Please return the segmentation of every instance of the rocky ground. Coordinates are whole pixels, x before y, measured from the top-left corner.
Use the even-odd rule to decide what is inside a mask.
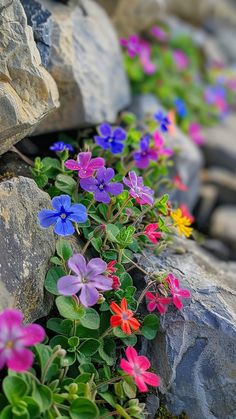
[[[0,48],[2,52],[0,62],[0,232],[1,239],[0,270],[0,310],[13,301],[24,311],[27,320],[35,320],[47,314],[51,305],[50,298],[44,293],[43,283],[50,259],[55,250],[55,240],[49,230],[42,233],[35,220],[37,212],[48,204],[50,198],[32,181],[28,164],[11,149],[14,145],[30,159],[45,151],[57,137],[56,132],[92,127],[104,121],[115,122],[119,111],[130,108],[140,119],[145,113],[154,113],[159,105],[157,98],[147,95],[132,98],[129,85],[123,66],[117,33],[124,34],[146,29],[162,14],[170,11],[183,17],[192,16],[206,28],[199,39],[199,31],[191,27],[192,34],[207,48],[208,53],[223,56],[228,64],[236,66],[235,30],[232,25],[235,21],[231,2],[224,2],[225,9],[220,2],[204,2],[205,7],[192,11],[187,6],[178,8],[174,2],[149,0],[113,1],[73,0],[69,2],[46,0],[3,0],[0,10],[0,25],[1,29]],[[180,192],[173,198],[181,203],[184,199],[196,217],[196,227],[205,238],[200,237],[202,246],[186,240],[178,243],[159,258],[149,255],[147,259],[140,260],[147,270],[152,266],[171,267],[185,282],[192,293],[192,299],[182,313],[170,313],[162,318],[161,331],[155,343],[142,349],[150,355],[163,379],[161,391],[167,400],[167,408],[174,414],[186,413],[190,419],[232,419],[236,418],[235,379],[235,363],[236,315],[235,311],[236,233],[236,115],[232,112],[220,125],[205,129],[206,142],[200,150],[179,130],[176,141],[181,150],[175,162],[178,171],[189,189],[183,198]],[[173,18],[177,31],[183,23]],[[209,17],[214,10],[214,19]]]

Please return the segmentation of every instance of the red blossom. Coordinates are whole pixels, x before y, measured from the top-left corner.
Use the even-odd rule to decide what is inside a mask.
[[[157,223],[152,223],[154,224],[150,224],[145,227],[144,233],[149,239],[152,243],[158,243],[158,242],[157,238],[158,240],[161,236],[161,232],[156,231],[158,228],[159,227]]]
[[[118,327],[120,326],[122,331],[126,334],[131,335],[132,331],[132,330],[136,331],[138,330],[140,325],[139,321],[135,318],[132,311],[128,309],[128,307],[127,302],[125,298],[123,298],[120,306],[114,302],[113,301],[110,305],[111,310],[116,314],[112,315],[110,319],[110,325],[113,327]]]
[[[164,314],[167,310],[169,304],[171,303],[172,299],[169,297],[160,297],[157,292],[155,295],[150,292],[147,292],[146,294],[146,298],[151,301],[147,304],[148,311],[151,312],[155,310],[157,307],[157,310],[161,313],[159,314]]]
[[[181,289],[179,286],[179,280],[176,278],[171,274],[170,273],[166,279],[169,286],[170,293],[172,294],[173,302],[176,307],[180,310],[183,308],[182,298],[190,298],[191,296],[190,291],[186,289]]]

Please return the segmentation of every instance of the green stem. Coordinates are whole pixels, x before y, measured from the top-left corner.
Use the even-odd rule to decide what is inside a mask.
[[[153,280],[155,281],[151,281],[144,289],[140,295],[137,301],[137,307],[134,313],[136,313],[138,309],[139,306],[144,298],[146,293],[151,286],[155,284],[156,284],[157,281]]]
[[[120,380],[123,380],[121,379],[125,376],[116,376],[118,377],[114,377],[108,380],[104,381],[103,382],[96,385],[96,389],[98,389],[98,388],[103,386],[107,384],[111,384]]]
[[[89,210],[91,207],[95,202],[95,201],[93,198],[87,208],[87,212],[88,214]]]
[[[124,202],[120,209],[111,220],[111,224],[112,223],[119,217],[126,205],[127,205],[128,201],[132,199],[129,195],[128,197]]]
[[[100,336],[99,340],[103,339],[105,337],[110,334],[110,331],[111,333],[113,329],[111,328],[113,327],[108,327],[110,328],[106,329],[104,333]]]
[[[52,354],[49,358],[45,366],[42,371],[41,376],[41,383],[44,384],[46,377],[48,371],[50,367],[54,360],[55,359],[57,358],[58,354],[61,349],[58,349],[56,352],[52,353]]]

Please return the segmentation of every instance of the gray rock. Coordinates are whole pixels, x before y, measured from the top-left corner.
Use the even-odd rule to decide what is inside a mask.
[[[236,52],[235,35],[236,37],[235,23],[233,24],[226,24],[220,21],[215,19],[216,20],[211,20],[207,23],[206,27],[214,36],[227,59],[230,63],[235,63],[236,59]],[[234,15],[236,15],[235,13],[234,11]]]
[[[184,411],[189,419],[236,419],[236,353],[235,349],[236,341],[236,314],[235,307],[236,285],[235,281],[236,263],[219,262],[199,248],[195,243],[188,240],[178,240],[177,247],[181,246],[185,251],[180,256],[174,248],[167,251],[159,257],[147,253],[143,256],[139,256],[139,263],[147,270],[165,270],[172,273],[180,280],[182,288],[188,288],[191,292],[191,299],[185,299],[184,308],[181,312],[171,307],[161,319],[161,329],[155,340],[148,343],[148,348],[143,348],[149,358],[161,377],[161,392],[165,394],[167,401],[167,408],[172,414],[177,415]]]
[[[197,213],[197,224],[198,228],[203,229],[208,229],[209,225],[209,221],[213,211],[217,203],[218,197],[218,190],[216,186],[212,185],[205,184],[201,186],[199,196],[199,200],[197,206],[196,215]]]
[[[213,186],[217,189],[218,195],[217,200],[218,204],[236,204],[236,177],[232,176],[232,172],[220,168],[214,167],[204,171],[203,178],[206,183]]]
[[[236,258],[236,231],[235,227],[236,223],[236,206],[224,205],[217,207],[212,216],[210,227],[210,232],[212,236],[217,238],[230,245]]]
[[[24,313],[26,321],[32,321],[48,314],[51,307],[51,297],[44,290],[44,279],[49,266],[50,257],[55,253],[55,240],[53,232],[51,228],[45,230],[40,227],[37,222],[37,215],[40,210],[44,208],[50,208],[50,201],[49,196],[38,188],[33,180],[22,177],[9,179],[5,180],[0,183],[0,232],[1,242],[0,265],[0,311],[8,306],[14,306],[21,309]]]
[[[203,134],[206,140],[204,144],[203,149],[207,165],[210,166],[216,166],[225,168],[233,172],[236,172],[236,143],[235,139],[236,125],[236,114],[231,114],[219,125],[210,128],[206,128],[203,130]]]
[[[35,41],[38,49],[40,53],[42,64],[47,67],[49,60],[51,43],[52,23],[51,17],[51,13],[41,5],[38,1],[34,0],[20,0],[24,8],[27,18],[28,25],[32,26]]]
[[[207,251],[209,252],[219,259],[219,260],[223,260],[227,261],[230,259],[231,255],[231,253],[229,247],[221,241],[216,239],[212,239],[206,238],[208,239],[205,239],[201,246]]]
[[[194,206],[198,197],[200,185],[200,178],[199,176],[200,170],[203,164],[203,158],[200,149],[182,132],[176,127],[176,131],[174,139],[166,135],[169,144],[179,149],[179,153],[175,158],[175,169],[182,180],[189,188],[187,192],[183,192],[178,190],[171,195],[172,199],[180,203],[185,202],[191,210]],[[139,119],[143,119],[145,115],[153,116],[157,111],[158,109],[162,109],[162,107],[154,95],[150,94],[144,94],[135,97],[132,105],[129,110],[134,113]]]
[[[51,76],[42,66],[40,56],[33,38],[32,30],[27,24],[27,20],[22,6],[19,0],[14,0],[10,2],[6,0],[1,1],[0,16],[0,25],[1,29],[0,46],[1,55],[0,60],[0,155],[9,150],[11,146],[34,130],[36,125],[51,111],[59,105],[58,96],[58,91],[55,83]]]
[[[155,419],[156,417],[156,415],[160,405],[160,401],[156,394],[147,394],[147,396],[145,402],[145,410],[147,413],[147,418],[150,419]]]
[[[36,133],[38,133],[71,129],[90,124],[98,124],[104,121],[114,122],[118,112],[126,106],[130,100],[128,81],[124,70],[120,48],[116,33],[108,17],[100,6],[90,0],[80,0],[77,5],[68,6],[48,0],[39,0],[52,15],[53,26],[51,55],[48,69],[56,82],[60,93],[61,106],[41,124]]]
[[[29,165],[22,160],[16,153],[12,152],[7,152],[0,156],[0,179],[3,178],[13,177],[17,176],[21,176],[32,177],[31,174]]]

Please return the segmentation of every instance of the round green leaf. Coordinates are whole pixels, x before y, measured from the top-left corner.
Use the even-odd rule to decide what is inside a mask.
[[[86,397],[80,397],[72,402],[69,412],[72,419],[98,419],[99,415],[99,411],[95,403],[94,404],[91,400],[84,398]]]
[[[100,326],[100,319],[99,315],[96,310],[95,310],[91,308],[87,308],[86,311],[85,315],[80,319],[81,325],[89,329],[95,330],[99,328]]]
[[[100,345],[100,343],[98,340],[94,339],[90,338],[92,339],[88,339],[81,344],[79,348],[79,352],[86,356],[90,356],[94,355],[97,351]]]
[[[63,239],[61,239],[57,242],[56,247],[57,253],[62,259],[67,260],[72,256],[73,252],[71,245],[69,244],[67,240]]]
[[[72,297],[68,297],[60,296],[56,298],[56,305],[58,309],[58,310],[62,317],[73,320],[80,320],[82,324],[82,320],[85,315],[85,311],[84,307],[81,306],[76,303]]]
[[[59,295],[59,293],[57,287],[57,283],[60,278],[66,275],[65,271],[59,266],[51,268],[50,268],[46,276],[44,285],[47,290],[48,291],[52,294],[55,295]]]
[[[21,401],[23,397],[27,394],[28,388],[26,382],[21,379],[21,378],[13,376],[8,376],[4,378],[2,386],[3,386],[3,390],[8,400],[12,405],[16,405],[19,401]]]
[[[154,339],[158,330],[159,324],[159,320],[157,316],[153,314],[150,314],[145,317],[141,331],[143,335],[146,339],[150,340]]]

